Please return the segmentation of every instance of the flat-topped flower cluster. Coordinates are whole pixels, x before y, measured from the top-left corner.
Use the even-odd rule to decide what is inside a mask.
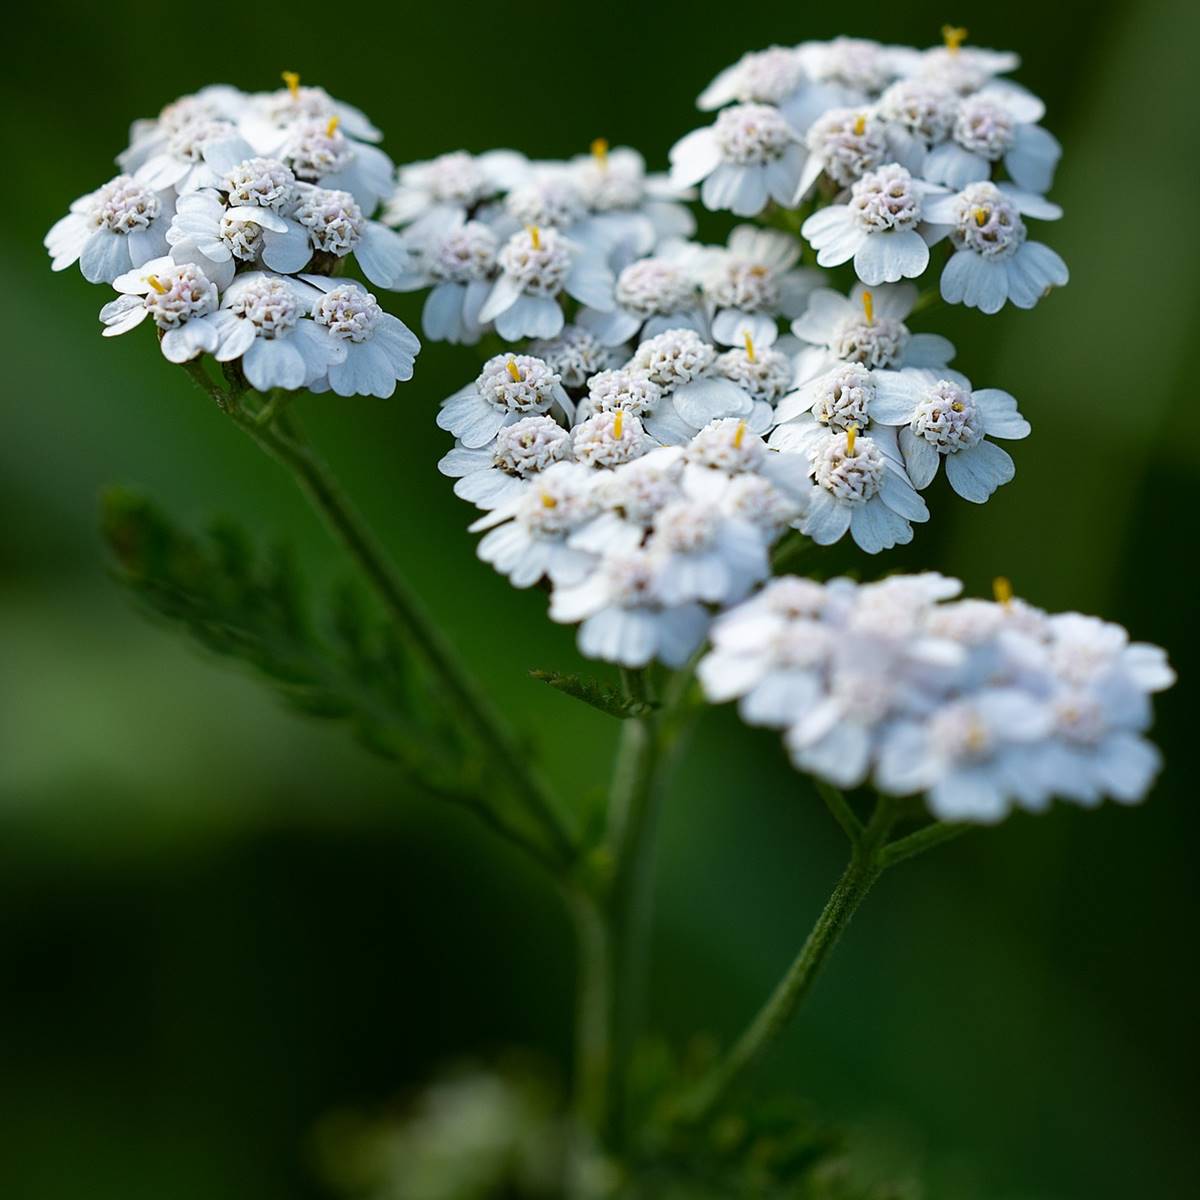
[[[922,51],[847,37],[750,53],[719,75],[700,97],[700,108],[719,111],[713,124],[687,135],[671,150],[672,178],[679,185],[700,184],[705,207],[751,217],[773,204],[810,213],[801,229],[823,267],[852,262],[858,278],[869,285],[922,276],[931,264],[930,248],[948,238],[953,249],[941,274],[941,297],[992,313],[1009,303],[1028,309],[1047,291],[1068,282],[1066,265],[1048,246],[1029,241],[1024,218],[1053,221],[1062,211],[1046,199],[1062,151],[1058,141],[1039,124],[1045,109],[1040,100],[1002,75],[1018,66],[1016,55],[963,46],[966,30],[946,28],[944,46]]]
[[[214,86],[171,103],[153,120],[134,122],[129,146],[116,159],[122,173],[76,202],[45,238],[56,271],[77,263],[88,282],[112,286],[119,295],[100,311],[106,337],[123,333],[149,319],[158,328],[163,354],[173,363],[189,362],[206,351],[222,364],[238,362],[248,384],[262,393],[278,388],[390,396],[398,381],[410,379],[420,342],[398,319],[384,312],[373,294],[357,282],[333,278],[351,256],[371,284],[392,288],[408,266],[408,253],[399,235],[371,217],[392,188],[393,163],[375,144],[381,136],[361,112],[288,74],[281,90],[252,96],[227,86]]]
[[[881,792],[899,795],[923,793],[931,812],[940,819],[991,822],[1002,818],[1014,807],[1041,811],[1056,795],[1090,807],[1108,796],[1126,804],[1141,799],[1159,769],[1159,753],[1143,736],[1151,721],[1150,695],[1171,686],[1175,677],[1161,648],[1130,642],[1124,628],[1076,613],[1049,615],[1012,597],[1006,581],[997,580],[997,601],[956,599],[962,584],[937,574],[897,575],[869,585],[838,578],[824,584],[787,575],[772,580],[752,598],[722,614],[711,629],[712,649],[699,663],[699,676],[709,700],[736,700],[745,721],[782,730],[796,766],[842,788],[870,781]]]
[[[1025,221],[1062,215],[1046,197],[1061,153],[1037,98],[1006,77],[1017,57],[963,45],[964,30],[945,29],[945,45],[922,51],[845,38],[749,53],[718,76],[698,100],[716,119],[675,144],[668,174],[650,173],[640,153],[599,140],[568,161],[533,161],[514,151],[456,152],[394,168],[364,114],[290,75],[270,94],[214,85],[134,124],[118,177],[74,204],[45,238],[56,270],[71,266],[119,293],[100,313],[108,336],[152,320],[167,359],[182,364],[207,353],[258,392],[301,389],[385,397],[412,374],[418,339],[360,283],[338,277],[350,263],[375,287],[426,293],[421,320],[427,338],[482,347],[482,369],[443,403],[436,422],[456,440],[438,466],[478,509],[479,554],[518,587],[546,586],[553,620],[577,625],[583,653],[628,667],[685,664],[713,637],[701,674],[712,698],[741,697],[745,718],[785,729],[796,763],[836,783],[928,792],[936,813],[992,819],[1016,804],[1035,808],[1056,790],[1086,803],[1105,793],[1131,800],[1147,786],[1156,762],[1142,738],[1148,692],[1170,681],[1160,654],[1117,646],[1119,630],[1073,617],[1050,618],[1014,604],[940,603],[958,586],[930,575],[864,587],[769,580],[776,543],[828,545],[847,537],[872,556],[911,539],[940,466],[957,496],[981,504],[1016,473],[1005,443],[1031,433],[1013,395],[964,376],[946,337],[914,327],[937,298],[994,313],[1009,303],[1027,309],[1068,278],[1061,258],[1027,236]],[[753,218],[716,245],[693,241],[695,188],[705,207]],[[1067,659],[1093,654],[1108,673],[1071,682]],[[940,268],[940,283],[920,290],[916,281]]]

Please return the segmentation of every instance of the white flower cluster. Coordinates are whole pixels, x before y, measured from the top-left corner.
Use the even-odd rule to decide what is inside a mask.
[[[100,311],[106,337],[120,334],[150,318],[159,330],[163,353],[171,362],[188,362],[206,351],[222,363],[239,362],[247,383],[261,392],[276,388],[390,396],[398,382],[411,378],[420,341],[360,283],[333,278],[352,257],[371,284],[393,289],[409,268],[409,253],[399,235],[371,217],[392,188],[393,163],[375,144],[381,136],[362,113],[287,73],[280,91],[254,95],[217,85],[170,103],[155,119],[135,122],[129,147],[117,158],[122,174],[76,202],[44,239],[57,271],[78,263],[87,281],[113,286],[119,295]]]
[[[948,30],[946,46],[922,52],[849,39],[749,54],[706,89],[700,107],[720,110],[715,123],[678,143],[667,179],[647,175],[641,156],[597,141],[590,155],[563,162],[531,162],[512,151],[456,153],[401,168],[384,218],[401,228],[413,265],[400,287],[430,288],[423,319],[428,337],[470,344],[489,336],[512,347],[490,357],[478,379],[447,399],[437,421],[458,440],[441,465],[460,495],[487,510],[480,553],[522,587],[547,579],[554,619],[582,622],[581,645],[588,654],[635,666],[655,657],[677,662],[699,644],[712,612],[745,596],[766,577],[769,549],[789,528],[823,546],[847,536],[871,555],[906,542],[930,514],[923,496],[944,460],[947,483],[961,498],[981,504],[1016,473],[1002,442],[1027,437],[1031,428],[1008,392],[978,386],[950,365],[956,351],[946,338],[908,326],[924,298],[912,282],[930,263],[930,247],[949,234],[956,249],[943,276],[942,293],[994,312],[1006,299],[1031,305],[1051,280],[1038,270],[1056,256],[1026,240],[1019,214],[1058,215],[1037,193],[1049,186],[1059,148],[1036,124],[1041,103],[999,74],[1015,66],[1015,57],[962,46],[962,31]],[[722,245],[699,245],[684,201],[697,182],[705,205],[779,220],[786,229],[740,224]],[[813,209],[802,224],[821,268],[854,261],[859,281],[843,294],[822,270],[802,267],[794,207]],[[996,162],[1012,180],[991,181]]]
[[[809,215],[801,227],[823,267],[852,262],[858,278],[868,286],[922,276],[931,263],[931,247],[948,238],[952,249],[941,276],[942,298],[993,313],[1008,303],[1029,309],[1050,289],[1067,283],[1068,271],[1059,255],[1028,238],[1025,218],[1055,220],[1062,211],[1046,199],[1062,149],[1056,139],[1039,124],[1045,107],[1037,97],[1001,76],[1018,65],[1015,55],[963,46],[966,31],[947,27],[944,46],[923,51],[848,38],[752,52],[720,74],[699,98],[701,109],[719,110],[713,125],[689,133],[671,149],[671,178],[679,187],[699,184],[705,207],[753,217],[769,207],[807,211],[816,196],[832,201]]]
[[[932,814],[944,820],[994,822],[1016,807],[1038,812],[1057,796],[1091,807],[1106,797],[1128,804],[1142,799],[1160,767],[1159,753],[1143,736],[1151,720],[1150,695],[1171,686],[1175,676],[1158,646],[1130,642],[1122,627],[1075,613],[1049,615],[1011,597],[1006,582],[997,580],[997,602],[957,598],[961,584],[938,574],[892,576],[867,585],[840,578],[824,584],[789,576],[773,579],[757,595],[719,617],[711,630],[713,649],[699,662],[699,678],[710,701],[736,700],[745,721],[785,731],[785,742],[796,767],[843,788],[870,782],[884,794],[923,795]]]

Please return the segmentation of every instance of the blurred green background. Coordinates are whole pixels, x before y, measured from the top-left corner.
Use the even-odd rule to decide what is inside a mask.
[[[195,526],[216,512],[237,516],[260,537],[291,539],[322,587],[346,567],[284,478],[155,351],[149,334],[102,342],[95,314],[105,297],[73,271],[53,277],[39,241],[70,200],[108,178],[130,120],[212,80],[270,89],[286,67],[366,109],[397,161],[506,144],[546,158],[580,152],[594,136],[639,146],[657,166],[676,137],[699,123],[692,98],[717,70],[749,48],[845,33],[926,45],[946,20],[969,26],[974,42],[1017,48],[1067,151],[1055,193],[1068,219],[1042,233],[1071,263],[1072,285],[1030,313],[935,312],[924,321],[953,337],[968,375],[1016,393],[1036,432],[1015,450],[1019,477],[980,511],[936,489],[933,521],[879,567],[939,567],[983,594],[1002,572],[1034,603],[1103,614],[1168,647],[1185,682],[1160,703],[1157,734],[1169,764],[1146,807],[1019,817],[898,871],[865,909],[769,1073],[838,1118],[887,1130],[925,1160],[936,1197],[1104,1200],[1192,1195],[1196,1175],[1195,856],[1198,828],[1185,723],[1196,666],[1193,520],[1200,469],[1191,369],[1198,315],[1194,57],[1200,10],[1186,0],[1017,2],[977,11],[866,0],[850,9],[763,0],[738,11],[681,4],[372,6],[354,5],[47,7],[9,29],[2,137],[10,190],[0,321],[6,369],[0,467],[0,1194],[18,1200],[279,1200],[324,1195],[310,1160],[313,1123],[334,1107],[376,1104],[418,1083],[445,1060],[525,1044],[561,1060],[569,1040],[570,933],[551,893],[462,818],[420,803],[337,732],[293,719],[261,688],[142,621],[109,579],[96,528],[96,495],[108,480],[140,485]],[[734,1032],[784,965],[841,865],[840,834],[787,766],[775,737],[745,730],[725,709],[707,716],[668,801],[661,857],[653,1018],[667,1033]],[[437,402],[474,371],[472,352],[431,345],[392,401],[305,399],[309,429],[503,704],[541,746],[560,780],[584,780],[581,804],[603,787],[614,731],[605,720],[525,677],[527,667],[576,668],[572,634],[545,621],[543,596],[517,593],[474,558],[468,512],[434,470],[446,442],[431,420]],[[420,301],[406,296],[391,307],[415,324]]]

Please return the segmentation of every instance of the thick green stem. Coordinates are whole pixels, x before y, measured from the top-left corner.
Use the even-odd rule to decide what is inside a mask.
[[[578,961],[576,1011],[574,1101],[575,1118],[582,1151],[589,1155],[608,1121],[612,1039],[611,1008],[613,969],[611,935],[606,915],[594,897],[582,891],[571,891],[568,896],[575,922]]]
[[[435,679],[445,689],[454,706],[499,769],[528,805],[551,841],[555,857],[564,864],[574,861],[578,844],[573,820],[558,802],[461,660],[451,642],[426,615],[422,604],[396,570],[327,467],[304,442],[289,417],[283,430],[271,424],[260,426],[255,417],[243,412],[234,396],[226,406],[230,416],[274,458],[288,468],[338,540],[362,570]]]
[[[726,1055],[683,1103],[679,1116],[687,1122],[701,1122],[716,1112],[736,1083],[758,1062],[779,1037],[810,990],[849,921],[882,872],[881,850],[893,819],[891,806],[882,799],[857,841],[848,864],[801,949],[765,1004]]]
[[[660,713],[651,710],[648,714],[624,721],[610,796],[607,845],[613,869],[608,908],[613,950],[612,1009],[612,1059],[606,1127],[608,1140],[620,1144],[624,1137],[626,1076],[639,1034],[645,1009],[650,936],[653,908],[653,884],[662,758],[665,747]],[[635,679],[626,679],[627,700],[646,700],[644,681],[638,672]]]

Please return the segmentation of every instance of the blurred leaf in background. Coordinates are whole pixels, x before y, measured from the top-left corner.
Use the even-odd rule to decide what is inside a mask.
[[[931,1198],[1102,1200],[1190,1195],[1195,1177],[1195,812],[1185,720],[1196,669],[1191,517],[1200,468],[1195,422],[1185,418],[1200,261],[1188,222],[1199,171],[1192,63],[1200,10],[1180,0],[1013,5],[963,14],[920,0],[901,8],[869,0],[852,11],[770,2],[715,20],[690,5],[618,3],[538,12],[513,4],[335,9],[302,1],[266,13],[64,6],[22,15],[5,72],[4,160],[17,187],[0,300],[7,370],[0,466],[0,1104],[0,1193],[24,1199],[286,1200],[330,1194],[314,1159],[313,1131],[329,1111],[374,1108],[424,1085],[443,1063],[519,1045],[565,1063],[573,955],[557,897],[459,814],[429,802],[337,731],[286,712],[270,694],[143,622],[108,576],[94,511],[101,487],[114,480],[140,487],[193,530],[223,513],[261,544],[288,541],[318,596],[349,573],[288,482],[142,338],[100,339],[97,294],[72,273],[53,277],[40,238],[74,198],[109,177],[130,120],[215,79],[265,89],[290,68],[369,112],[397,162],[505,144],[545,158],[581,152],[595,136],[639,146],[655,166],[696,119],[693,96],[744,49],[844,33],[923,44],[949,19],[969,26],[975,43],[1016,48],[1066,152],[1055,196],[1068,211],[1051,238],[1072,266],[1072,285],[1030,313],[929,312],[924,325],[950,335],[972,380],[1014,392],[1035,429],[1017,451],[1018,480],[981,511],[935,487],[932,522],[885,567],[935,567],[962,576],[977,595],[1001,572],[1035,603],[1100,613],[1169,648],[1184,684],[1162,703],[1157,733],[1169,766],[1145,808],[1019,817],[896,872],[857,921],[762,1086],[800,1094],[828,1119],[862,1128],[920,1160]],[[788,959],[840,866],[840,835],[767,737],[720,710],[705,716],[670,796],[663,831],[652,1018],[673,1041],[736,1031]],[[311,431],[431,605],[560,779],[585,778],[581,810],[604,786],[614,722],[527,675],[530,668],[579,673],[571,632],[546,622],[544,596],[516,592],[475,558],[466,510],[435,470],[446,444],[432,414],[475,368],[471,354],[442,344],[423,349],[415,380],[384,401],[302,400]],[[398,296],[390,308],[415,326],[420,299]],[[728,223],[706,217],[703,236],[723,239]]]

